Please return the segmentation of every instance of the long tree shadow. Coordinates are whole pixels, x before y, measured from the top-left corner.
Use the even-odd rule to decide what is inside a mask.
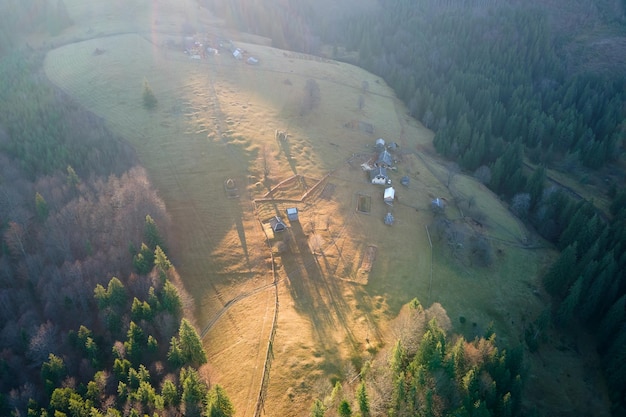
[[[292,158],[291,147],[288,135],[280,138],[276,138],[279,148],[283,151],[293,173],[296,175],[298,174],[296,161]]]
[[[250,267],[250,262],[249,255],[245,233],[245,228],[242,221],[243,217],[243,212],[241,208],[240,204],[235,204],[233,208],[234,211],[235,223],[238,235],[246,260],[246,264]]]
[[[312,253],[308,243],[308,237],[298,222],[291,222],[289,245],[290,253],[283,255],[282,260],[290,285],[290,291],[297,310],[310,318],[318,342],[327,352],[336,351],[338,342],[343,342],[346,338],[354,352],[358,351],[360,343],[356,339],[352,332],[348,321],[350,308],[343,298],[341,289],[334,277],[325,276],[318,260],[318,255]],[[342,330],[341,340],[336,339],[338,329]]]

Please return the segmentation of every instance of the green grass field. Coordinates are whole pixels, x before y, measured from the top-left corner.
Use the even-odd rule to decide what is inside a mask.
[[[186,288],[195,301],[194,322],[207,333],[204,339],[209,358],[208,375],[226,388],[240,416],[254,414],[275,306],[271,254],[280,240],[284,248],[276,256],[276,274],[279,305],[273,360],[265,407],[268,415],[303,415],[330,382],[345,377],[347,364],[366,359],[393,342],[388,324],[414,296],[426,305],[440,303],[457,331],[467,334],[478,333],[493,321],[498,337],[512,346],[522,342],[524,325],[535,319],[548,302],[539,290],[538,278],[554,255],[550,250],[524,248],[528,233],[491,192],[465,176],[456,174],[449,190],[445,184],[446,171],[439,161],[418,150],[429,148],[433,133],[406,116],[406,111],[382,80],[356,67],[237,41],[237,45],[260,60],[259,66],[249,66],[225,53],[202,60],[192,60],[179,49],[164,47],[168,40],[181,41],[176,32],[191,12],[213,32],[225,31],[217,22],[197,11],[191,3],[180,2],[176,13],[159,14],[157,7],[138,0],[133,3],[140,17],[124,33],[124,22],[116,19],[116,1],[109,12],[111,27],[95,18],[96,12],[66,0],[69,8],[82,16],[82,25],[64,37],[92,35],[92,39],[70,43],[50,51],[44,65],[49,78],[92,112],[106,119],[110,127],[133,144],[173,219],[171,254]],[[476,268],[452,258],[444,243],[435,241],[432,256],[426,229],[434,220],[428,205],[433,197],[443,197],[453,202],[453,195],[475,199],[474,209],[483,213],[481,232],[491,240],[496,256],[492,267]],[[383,187],[371,185],[359,165],[375,154],[373,146],[377,136],[400,143],[398,171],[390,174],[399,196],[392,209],[382,202]],[[300,209],[300,221],[267,243],[261,221],[281,213],[292,204]],[[298,111],[308,79],[314,79],[320,87],[320,105],[304,116]],[[149,82],[159,102],[152,112],[143,108],[141,98],[144,79]],[[366,215],[357,211],[359,195],[371,195],[371,210]],[[258,201],[271,189],[296,174],[302,181],[291,181],[275,190],[274,201]],[[228,178],[235,180],[239,198],[230,198],[223,185]],[[308,188],[332,172],[308,197],[297,203]],[[373,124],[374,134],[362,132],[353,121]],[[397,223],[387,227],[382,220],[388,210],[392,210]],[[448,208],[448,216],[458,220],[464,206]],[[275,130],[288,131],[288,141],[276,141]],[[403,174],[411,177],[410,187],[399,186]],[[356,104],[361,93],[365,98],[363,110]],[[375,247],[375,259],[365,256],[370,247]],[[368,81],[369,92],[362,92],[362,81]],[[468,323],[460,325],[459,316],[467,317]],[[364,262],[372,265],[364,272]]]

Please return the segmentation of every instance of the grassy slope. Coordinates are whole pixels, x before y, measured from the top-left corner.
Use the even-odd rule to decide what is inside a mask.
[[[541,270],[553,254],[544,250],[527,251],[517,245],[526,233],[491,194],[466,177],[455,176],[453,190],[466,196],[473,195],[488,218],[483,227],[501,253],[493,267],[477,270],[451,261],[442,245],[435,245],[432,285],[430,278],[430,249],[424,227],[433,220],[427,206],[432,196],[452,197],[440,179],[446,174],[436,160],[416,151],[429,146],[433,134],[405,116],[406,112],[383,83],[357,67],[322,61],[253,44],[237,44],[262,60],[258,67],[248,66],[225,54],[203,61],[192,61],[179,50],[160,47],[169,39],[181,41],[176,32],[188,18],[212,31],[224,32],[217,22],[198,12],[193,3],[180,2],[167,11],[165,3],[135,0],[132,20],[116,1],[98,11],[79,2],[65,0],[77,25],[62,36],[92,39],[51,50],[44,65],[49,78],[106,120],[135,146],[176,225],[173,258],[197,306],[195,314],[199,329],[205,328],[230,300],[271,283],[270,253],[258,220],[285,209],[285,204],[252,203],[271,187],[295,174],[306,176],[308,185],[335,169],[324,192],[300,204],[301,221],[288,232],[287,251],[277,258],[280,308],[266,408],[269,415],[301,415],[309,408],[312,398],[328,387],[330,379],[345,377],[347,364],[364,358],[390,342],[386,325],[411,298],[440,303],[456,325],[461,314],[479,327],[459,330],[472,334],[493,320],[499,337],[512,345],[519,342],[523,325],[539,314],[545,299],[532,295]],[[272,287],[236,302],[208,331],[205,340],[210,359],[212,379],[225,385],[240,415],[253,415],[274,307]],[[411,187],[397,189],[400,200],[392,209],[398,223],[391,228],[383,224],[382,189],[368,184],[358,165],[370,153],[376,136],[399,142],[404,153],[398,171],[392,177],[397,185],[402,174],[412,177]],[[315,78],[321,89],[321,105],[303,118],[297,111],[307,78]],[[367,246],[379,248],[366,286],[355,283],[364,279],[357,272]],[[141,105],[142,80],[148,79],[159,101],[157,110],[148,113]],[[355,214],[356,193],[370,194],[373,202],[371,215]],[[351,120],[364,120],[375,125],[375,137],[343,126]],[[562,365],[557,358],[542,368],[533,366],[533,376],[541,380]],[[228,178],[234,178],[241,195],[239,199],[226,199],[223,183]],[[362,111],[356,108],[362,80],[368,80],[370,88]],[[288,147],[274,140],[275,129],[289,131]],[[304,190],[293,184],[279,191],[285,196],[300,196]],[[566,404],[564,388],[551,386],[555,399]],[[572,361],[570,374],[582,376],[584,372]],[[583,386],[572,397],[586,398]],[[355,154],[352,166],[344,162]],[[138,32],[110,37],[106,34]],[[97,47],[105,53],[93,55]]]

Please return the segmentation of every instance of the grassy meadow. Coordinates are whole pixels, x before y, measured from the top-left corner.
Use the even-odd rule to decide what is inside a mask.
[[[383,81],[357,67],[235,40],[236,45],[261,61],[256,67],[234,59],[226,50],[202,60],[191,60],[180,47],[164,46],[181,42],[180,26],[188,21],[212,34],[229,33],[190,1],[167,6],[165,2],[133,1],[133,20],[120,12],[121,2],[108,2],[97,9],[77,1],[65,0],[76,24],[58,40],[65,44],[49,52],[44,65],[47,77],[88,109],[105,119],[111,128],[129,141],[136,149],[173,220],[171,256],[195,305],[195,323],[202,332],[209,358],[208,377],[225,387],[240,416],[254,415],[278,291],[277,324],[265,410],[267,415],[305,415],[313,399],[327,392],[329,385],[351,374],[354,368],[394,342],[388,324],[414,296],[424,304],[440,303],[455,330],[473,337],[493,322],[498,338],[513,346],[522,343],[524,327],[540,314],[548,300],[539,289],[538,278],[554,254],[548,249],[527,249],[528,233],[491,192],[472,179],[457,173],[447,188],[447,168],[429,152],[432,133],[413,120]],[[466,201],[473,196],[472,211],[482,213],[480,231],[489,238],[496,254],[491,267],[474,267],[451,257],[445,243],[435,240],[432,255],[426,229],[434,220],[428,205],[433,197],[455,198]],[[383,187],[370,184],[359,165],[375,155],[374,142],[378,136],[400,144],[398,170],[390,174],[399,198],[391,208],[382,202]],[[261,222],[276,214],[282,215],[289,205],[300,209],[300,221],[289,224],[289,230],[267,240]],[[299,110],[310,78],[320,86],[320,105],[304,115]],[[159,102],[151,112],[142,107],[143,80],[148,81]],[[371,211],[366,214],[357,212],[358,194],[371,196]],[[560,365],[558,358],[534,373],[538,379]],[[450,205],[447,216],[458,221],[468,204],[460,202],[461,211]],[[239,198],[229,198],[224,181],[234,179]],[[374,125],[373,135],[358,129],[359,120]],[[397,220],[393,226],[384,225],[383,217],[390,210]],[[275,140],[276,129],[289,133],[286,141]],[[405,174],[412,178],[409,187],[398,185]],[[376,257],[365,259],[369,248],[373,246]],[[304,199],[300,198],[319,181],[323,181]],[[358,109],[359,95],[364,96],[364,108]],[[571,374],[581,373],[571,361]],[[272,252],[275,258],[275,277],[272,273]],[[263,199],[271,189],[274,200]],[[296,175],[298,180],[278,184]]]

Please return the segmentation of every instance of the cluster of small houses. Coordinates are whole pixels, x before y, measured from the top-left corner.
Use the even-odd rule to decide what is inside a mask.
[[[391,184],[392,182],[387,172],[396,170],[395,163],[397,162],[391,153],[398,150],[399,146],[395,141],[387,145],[384,139],[380,138],[375,141],[375,147],[378,152],[376,156],[369,161],[361,165],[362,169],[368,173],[371,184],[385,186],[383,194],[383,202],[392,207],[397,198],[395,189]],[[286,230],[287,226],[279,216],[275,216],[270,219],[267,222],[272,232],[281,232]],[[437,197],[431,201],[431,208],[437,212],[442,212],[445,206],[445,199]],[[287,218],[291,222],[298,221],[298,209],[294,207],[286,209]],[[391,211],[388,211],[384,218],[384,223],[391,226],[395,220]],[[400,181],[401,185],[408,187],[410,180],[408,176],[403,176]]]
[[[215,48],[209,44],[211,43],[208,39],[200,40],[196,37],[192,36],[186,36],[183,41],[184,53],[188,55],[192,59],[201,60],[211,56],[218,55],[220,50],[229,52],[237,60],[244,60],[251,65],[259,65],[259,59],[253,56],[248,55],[247,51],[237,47],[229,40],[217,40],[214,44]]]
[[[396,162],[391,153],[399,148],[396,142],[392,142],[387,146],[383,138],[378,138],[375,143],[375,147],[379,152],[373,163],[363,163],[362,168],[369,173],[369,178],[371,183],[377,185],[382,185],[387,186],[384,191],[383,196],[383,202],[391,207],[396,199],[396,191],[392,185],[388,173],[389,170],[395,170],[394,162]],[[385,224],[390,225],[394,224],[394,218],[391,212],[388,212],[384,219]],[[401,180],[401,184],[405,186],[409,185],[409,176],[404,176]]]
[[[399,147],[398,143],[392,142],[386,146],[385,139],[378,138],[375,143],[375,147],[378,152],[376,159],[367,163],[362,164],[362,168],[369,173],[369,178],[371,183],[377,185],[382,185],[387,186],[384,191],[383,196],[383,202],[391,207],[396,199],[396,191],[391,184],[391,180],[388,174],[388,170],[397,170],[394,165],[396,161],[393,157],[391,152],[395,152]],[[444,211],[445,200],[441,198],[436,198],[430,203],[434,211]],[[390,225],[394,224],[394,219],[393,214],[389,211],[385,216],[384,220],[385,224]],[[408,187],[410,180],[409,176],[403,176],[400,181],[401,185]]]

